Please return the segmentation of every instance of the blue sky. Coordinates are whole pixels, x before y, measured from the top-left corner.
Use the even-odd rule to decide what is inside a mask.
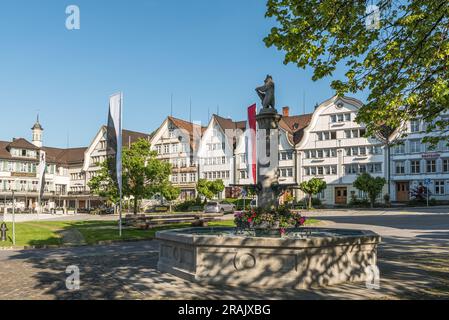
[[[313,83],[310,70],[302,70],[293,65],[283,66],[283,55],[274,48],[266,48],[262,40],[275,22],[264,17],[266,1],[260,0],[132,0],[42,0],[38,1],[20,0],[0,0],[0,101],[1,105],[0,140],[9,140],[14,137],[30,138],[30,129],[34,122],[38,111],[44,128],[44,145],[59,147],[72,147],[88,145],[107,118],[108,97],[116,91],[124,91],[124,128],[148,133],[157,128],[170,112],[170,100],[173,93],[173,116],[189,120],[189,101],[192,100],[192,120],[206,122],[208,113],[215,113],[218,105],[220,115],[240,120],[244,120],[246,107],[258,100],[253,88],[263,83],[266,73],[272,74],[277,86],[277,109],[288,104],[295,115],[303,112],[303,95],[305,91],[306,112],[311,112],[315,103],[323,101],[334,94],[329,85],[331,78]],[[72,4],[78,5],[81,13],[81,29],[69,31],[65,27],[66,7]],[[343,76],[341,71],[334,78]],[[363,100],[364,96],[354,96]]]

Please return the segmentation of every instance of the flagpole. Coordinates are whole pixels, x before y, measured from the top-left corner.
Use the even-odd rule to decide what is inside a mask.
[[[119,204],[119,236],[122,237],[122,185],[123,181],[122,174],[120,176],[121,184],[120,182],[120,186],[119,197],[120,195]],[[121,104],[120,111],[120,134],[122,137],[122,126],[123,120],[122,122],[123,110],[123,92],[121,92],[120,103]],[[121,150],[122,146],[122,139],[120,139],[120,145],[116,146]],[[123,163],[122,157],[123,155],[121,151],[121,165],[123,169],[122,161]]]

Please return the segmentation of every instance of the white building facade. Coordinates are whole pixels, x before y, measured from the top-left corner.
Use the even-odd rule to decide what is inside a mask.
[[[199,125],[169,116],[157,130],[152,137],[151,142],[152,149],[158,153],[158,159],[171,163],[173,169],[170,178],[171,183],[175,186],[180,188],[181,192],[180,196],[180,200],[194,199],[196,196],[196,185],[199,175],[199,165],[197,155],[198,150],[204,128]]]
[[[363,104],[359,101],[352,98],[335,96],[316,107],[310,123],[304,131],[304,136],[296,146],[299,153],[298,169],[299,175],[298,182],[307,181],[314,177],[322,179],[327,182],[327,188],[317,197],[326,205],[344,205],[349,203],[352,198],[365,198],[364,194],[352,186],[358,174],[366,172],[374,176],[384,177],[384,166],[385,162],[383,148],[377,140],[363,137],[365,133],[365,128],[354,121],[358,110]],[[304,196],[301,192],[300,197]]]
[[[239,136],[243,134],[245,126],[245,122],[235,122],[230,119],[223,118],[217,115],[213,115],[206,129],[204,130],[198,151],[199,173],[199,178],[211,181],[220,179],[223,181],[225,188],[222,193],[217,196],[220,198],[227,198],[235,196],[234,187],[236,179],[235,160],[234,154],[235,144]]]
[[[391,163],[391,198],[393,201],[404,202],[411,200],[410,195],[411,191],[422,186],[426,187],[430,191],[429,197],[439,201],[449,201],[449,150],[448,141],[440,141],[436,148],[432,148],[427,144],[423,143],[422,140],[426,135],[426,124],[420,120],[413,120],[407,123],[405,137],[397,145],[392,148]]]

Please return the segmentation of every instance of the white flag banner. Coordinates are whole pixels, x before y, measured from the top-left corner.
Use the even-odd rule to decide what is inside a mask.
[[[38,190],[40,198],[42,199],[44,193],[46,181],[45,182],[46,162],[46,152],[41,150],[39,154],[40,154],[39,159],[40,157],[38,168],[38,180],[39,178],[38,185]]]
[[[123,97],[122,93],[118,93],[110,97],[109,110],[107,132],[107,151],[112,160],[111,165],[109,169],[111,173],[113,178],[117,183],[119,190],[120,194],[122,194],[122,107]]]

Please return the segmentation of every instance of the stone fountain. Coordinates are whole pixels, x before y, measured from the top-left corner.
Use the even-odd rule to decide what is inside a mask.
[[[380,236],[370,231],[321,228],[303,228],[290,230],[285,236],[273,235],[259,236],[251,230],[239,231],[234,228],[220,227],[205,227],[163,231],[157,232],[156,237],[160,243],[158,270],[192,281],[208,283],[256,287],[280,288],[284,287],[307,288],[315,286],[331,285],[349,281],[353,282],[372,280],[373,270],[377,270],[377,247],[380,242]],[[275,109],[274,96],[274,83],[271,76],[267,76],[264,86],[255,89],[262,101],[262,108],[256,118],[258,125],[257,139],[258,179],[258,207],[268,208],[277,206],[279,189],[278,178],[278,160],[279,122],[281,117]]]

